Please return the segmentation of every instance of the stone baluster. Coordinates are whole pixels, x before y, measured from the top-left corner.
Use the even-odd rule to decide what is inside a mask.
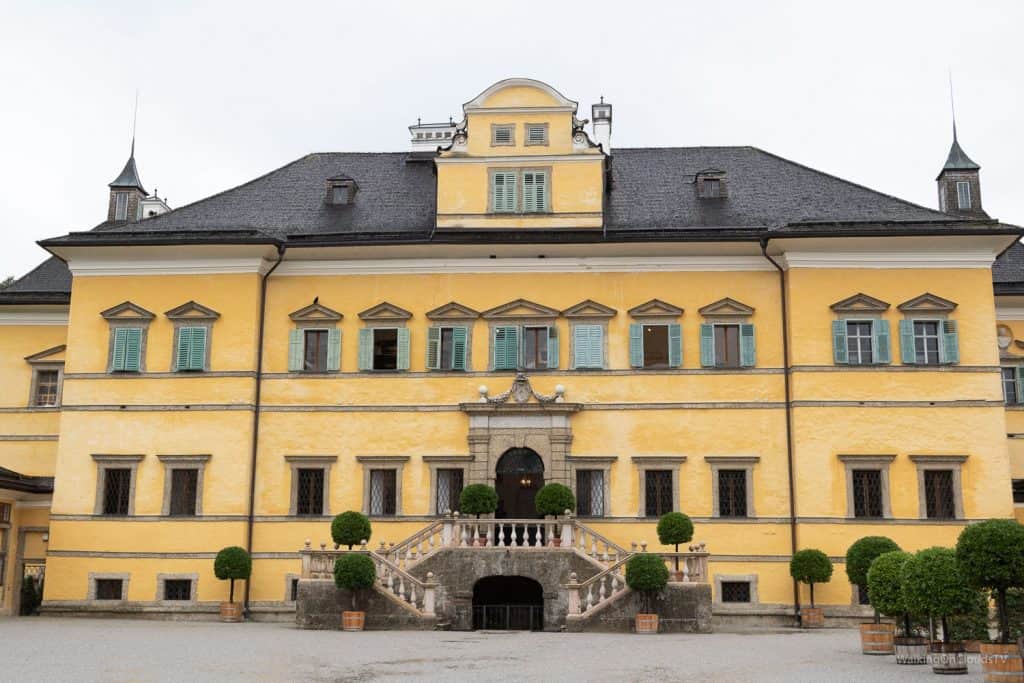
[[[491,546],[493,542],[492,534],[493,528],[492,524],[487,524],[485,528],[486,532],[485,537],[485,546]]]
[[[598,605],[605,600],[606,596],[606,581],[607,575],[602,577],[598,581]]]
[[[591,544],[590,553],[589,553],[591,557],[596,558],[597,556],[597,540],[595,536],[591,535]]]
[[[442,523],[440,540],[442,546],[454,545],[454,530],[455,522],[457,519],[457,512],[455,517],[450,514],[446,514]]]
[[[568,513],[566,520],[562,525],[561,532],[561,545],[564,547],[573,548],[573,537],[574,521]]]
[[[587,585],[586,606],[584,611],[588,611],[594,604],[593,599],[593,595],[592,590],[593,584],[592,582]]]
[[[417,600],[417,588],[416,584],[410,582],[409,587],[408,603],[415,607],[418,605]]]
[[[647,544],[645,541],[641,541],[640,544],[641,551],[639,552],[646,553],[647,551]]]
[[[406,593],[406,588],[404,578],[401,574],[398,574],[398,590],[397,595],[404,600]]]
[[[464,524],[460,526],[460,547],[468,547],[468,532],[466,527]]]
[[[435,594],[437,583],[432,572],[428,572],[426,576],[426,581],[424,585],[423,604],[423,612],[427,615],[435,615]]]
[[[690,562],[691,558],[685,557],[682,566],[682,580],[684,583],[688,583],[691,581],[691,577],[690,570],[691,564]]]
[[[531,546],[534,547],[543,547],[543,532],[544,524],[539,522],[534,524],[535,532]]]
[[[630,552],[634,554],[637,552],[637,543],[635,542],[631,542],[630,547]]]
[[[578,577],[576,573],[572,572],[569,577],[569,581],[566,587],[568,595],[568,614],[575,615],[581,613],[580,596],[580,585],[578,582]]]
[[[601,558],[604,563],[607,564],[609,560],[609,552],[608,554],[609,547],[608,543],[604,541],[604,550]]]
[[[496,545],[502,546],[506,545],[505,538],[505,527],[504,522],[498,522],[496,537]]]

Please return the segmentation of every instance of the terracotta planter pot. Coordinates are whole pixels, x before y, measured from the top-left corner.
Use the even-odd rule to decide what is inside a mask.
[[[659,619],[657,614],[644,614],[640,613],[635,616],[635,628],[637,634],[656,634],[658,631]]]
[[[342,616],[342,631],[354,632],[363,631],[365,624],[365,612],[357,611],[343,611]]]
[[[894,647],[896,663],[902,665],[923,665],[928,663],[928,639],[921,637],[905,637],[898,637],[894,639]]]
[[[980,643],[982,669],[985,674],[985,681],[992,683],[1024,683],[1024,662],[1018,644]]]
[[[220,621],[227,623],[237,623],[243,621],[242,604],[230,602],[221,602],[219,608]]]
[[[894,647],[895,625],[891,623],[860,623],[860,634],[863,654],[874,655],[889,655],[894,654]]]
[[[669,582],[684,582],[684,571],[671,571],[670,569],[669,576]]]
[[[948,643],[938,642],[932,642],[929,647],[929,662],[934,673],[946,675],[963,675],[968,672],[966,651],[962,642],[952,642]]]
[[[806,607],[801,609],[801,627],[807,629],[824,628],[824,617],[823,608],[813,607]]]
[[[561,547],[561,539],[556,537],[552,539],[552,547]]]

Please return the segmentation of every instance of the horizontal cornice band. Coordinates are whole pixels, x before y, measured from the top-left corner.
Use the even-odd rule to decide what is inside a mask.
[[[0,326],[67,326],[69,321],[69,315],[67,311],[0,311]]]
[[[127,259],[93,259],[79,257],[68,260],[68,267],[74,277],[101,276],[187,275],[236,274],[264,274],[273,266],[273,262],[261,257],[235,258]]]
[[[823,268],[888,269],[892,268],[937,269],[960,268],[990,268],[995,259],[995,254],[990,250],[939,251],[933,252],[902,253],[894,252],[843,252],[791,251],[787,250],[778,256],[779,262],[787,268]]]

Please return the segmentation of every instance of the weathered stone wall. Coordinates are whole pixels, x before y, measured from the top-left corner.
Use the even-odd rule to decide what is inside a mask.
[[[332,580],[314,579],[300,579],[298,586],[295,616],[297,627],[307,629],[327,629],[340,630],[343,611],[352,610],[352,596],[350,591],[339,589]],[[363,591],[359,603],[360,609],[366,612],[365,628],[369,630],[429,630],[435,627],[436,619],[420,617],[379,591]]]
[[[709,633],[712,629],[711,588],[709,584],[694,584],[670,583],[667,588],[655,597],[655,611],[659,616],[659,633]],[[643,610],[641,594],[627,589],[605,607],[589,617],[569,617],[566,623],[567,630],[574,632],[630,632],[635,630],[635,615]]]

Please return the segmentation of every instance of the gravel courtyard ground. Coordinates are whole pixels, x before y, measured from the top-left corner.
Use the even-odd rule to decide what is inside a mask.
[[[301,631],[287,624],[233,624],[61,618],[0,618],[0,681],[189,681],[306,681],[319,682],[380,681],[601,681],[828,682],[935,681],[929,667],[897,667],[892,658],[861,655],[857,631],[852,630],[696,635],[662,635],[651,637],[630,635],[492,632],[376,632],[354,633]],[[980,664],[973,662],[970,675],[958,681],[981,681]]]

